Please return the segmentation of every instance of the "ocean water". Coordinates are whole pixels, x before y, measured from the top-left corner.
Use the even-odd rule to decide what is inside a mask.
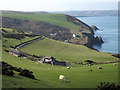
[[[98,27],[98,28],[102,30],[98,31],[95,31],[95,36],[102,36],[104,42],[101,46],[95,45],[94,44],[94,48],[102,52],[113,53],[120,54],[120,52],[118,50],[118,17],[116,16],[106,16],[104,17],[76,17],[79,19],[89,25],[89,26],[94,25]]]

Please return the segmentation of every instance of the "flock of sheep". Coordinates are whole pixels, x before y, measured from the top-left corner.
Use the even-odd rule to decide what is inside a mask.
[[[64,82],[66,82],[65,76],[64,75],[60,75],[59,77],[59,81],[60,80]],[[113,66],[116,66],[118,64],[114,63]],[[71,67],[67,67],[67,69],[71,69]],[[102,69],[102,67],[98,67],[98,69]],[[88,71],[94,71],[92,69]]]

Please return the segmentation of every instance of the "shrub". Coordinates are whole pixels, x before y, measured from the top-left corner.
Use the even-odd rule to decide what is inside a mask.
[[[13,67],[14,70],[18,72],[20,72],[22,69],[21,68]]]
[[[118,90],[119,87],[120,89],[120,86],[114,83],[106,82],[101,82],[99,86],[97,86],[96,90]]]
[[[13,76],[14,76],[14,73],[12,69],[11,71],[9,67],[8,67],[2,67],[2,75]]]
[[[33,72],[25,69],[20,71],[19,75],[23,76],[34,79],[36,78],[32,75]]]
[[[95,62],[91,60],[89,60],[84,61],[88,63],[86,64],[93,64]]]

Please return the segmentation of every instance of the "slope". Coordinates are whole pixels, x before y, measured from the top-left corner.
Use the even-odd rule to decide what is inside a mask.
[[[77,67],[72,67],[71,70],[67,70],[66,67],[54,66],[49,65],[45,64],[37,64],[32,61],[22,58],[21,59],[13,56],[5,52],[3,52],[3,61],[4,61],[11,65],[19,68],[19,67],[27,69],[31,71],[33,71],[34,76],[38,79],[38,81],[27,78],[17,75],[17,72],[15,76],[16,77],[3,76],[3,88],[20,88],[18,87],[25,88],[96,88],[99,83],[102,82],[113,82],[117,83],[118,81],[118,65],[114,66],[111,64],[96,65],[88,67],[83,66]],[[58,78],[60,74],[66,75],[67,83],[64,83],[58,80]],[[104,69],[102,70],[98,70],[97,67],[100,66]],[[92,72],[88,71],[91,69],[94,71]]]
[[[40,40],[31,44],[27,46],[22,47],[21,50],[32,54],[46,56],[54,56],[56,58],[64,61],[65,59],[65,61],[78,62],[83,62],[88,59],[90,59],[96,62],[103,62],[110,61],[114,61],[118,60],[116,58],[111,56],[111,54],[104,53],[93,50],[90,49],[82,45],[78,45],[66,43],[58,41],[53,40],[46,38],[42,40]]]
[[[12,14],[8,12],[9,13],[3,13],[2,18],[3,16],[3,27],[11,28],[21,30],[28,31],[26,32],[32,31],[34,33],[38,33],[52,39],[62,41],[68,40],[72,43],[80,45],[79,44],[85,45],[92,48],[93,45],[96,44],[101,44],[103,43],[102,38],[94,37],[94,33],[92,28],[85,23],[72,16],[61,14],[56,14],[42,13],[36,14],[38,13],[16,13]],[[77,36],[77,38],[73,38],[72,34],[74,34],[74,32]]]
[[[4,14],[4,12],[2,16],[4,17],[8,17],[20,19],[27,20],[37,21],[41,21],[48,22],[48,23],[60,26],[70,29],[79,29],[79,26],[75,25],[72,23],[66,20],[66,18],[64,14],[41,14],[43,13],[39,14]]]
[[[6,62],[11,65],[18,68],[27,69],[33,72],[34,76],[38,79],[36,80],[35,80],[25,77],[18,75],[17,71],[16,73],[15,71],[15,77],[11,77],[3,75],[2,76],[2,84],[3,88],[96,88],[99,83],[102,82],[113,82],[117,83],[118,81],[118,65],[114,66],[111,64],[96,65],[88,67],[82,65],[76,66],[78,67],[73,67],[69,70],[68,71],[66,67],[57,66],[53,66],[46,64],[37,64],[36,62],[26,59],[28,58],[16,57],[3,50],[8,49],[13,49],[9,47],[12,45],[14,46],[20,43],[21,43],[18,39],[12,38],[6,38],[3,36],[2,35],[3,45],[8,46],[2,48],[2,61]],[[56,55],[56,58],[60,60],[65,60],[78,62],[81,61],[81,62],[85,60],[83,59],[80,58],[84,58],[88,55],[90,57],[92,56],[93,60],[95,57],[97,62],[97,60],[99,61],[103,60],[104,61],[110,61],[117,60],[109,55],[111,54],[104,54],[90,49],[84,46],[80,45],[78,45],[70,44],[45,38],[45,39],[35,42],[27,46],[25,46],[22,48],[20,48],[24,50],[26,49],[28,53],[35,53],[35,51],[37,55],[46,55],[51,54]],[[58,78],[60,74],[66,75],[67,83],[64,83],[58,80]],[[14,34],[17,34],[18,32],[17,30],[9,29],[4,28],[4,30],[8,32],[7,34],[12,33],[13,35],[13,31],[15,31]],[[24,37],[26,38],[22,39],[23,42],[29,40],[33,39],[29,37]],[[98,70],[97,66],[100,66],[104,69],[102,70]],[[98,54],[99,55],[101,56],[101,60],[99,60],[100,57],[97,58]],[[88,71],[92,68],[93,72]],[[79,59],[75,58],[78,57]],[[58,57],[57,55],[58,52]],[[65,53],[65,57],[64,55]]]

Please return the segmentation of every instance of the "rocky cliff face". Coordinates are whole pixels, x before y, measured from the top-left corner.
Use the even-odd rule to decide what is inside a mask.
[[[92,48],[93,45],[98,44],[102,44],[103,42],[102,38],[100,37],[94,37],[94,29],[98,29],[98,28],[94,26],[93,28],[88,25],[85,23],[72,16],[66,15],[67,20],[75,24],[80,26],[80,32],[82,33],[83,37],[82,38],[84,46],[85,45],[91,48]],[[79,42],[81,41],[74,41],[78,43]]]
[[[100,29],[98,28],[94,25],[91,26],[91,28],[95,31]]]

